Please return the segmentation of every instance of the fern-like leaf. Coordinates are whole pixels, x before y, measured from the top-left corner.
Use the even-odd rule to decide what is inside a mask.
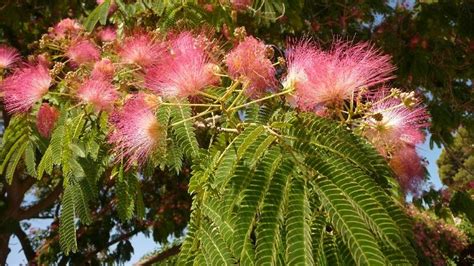
[[[62,198],[61,207],[60,224],[59,228],[60,242],[61,249],[63,250],[66,255],[70,252],[77,252],[77,246],[75,226],[75,220],[74,222],[75,214],[75,209],[74,198],[75,190],[73,185],[67,185],[64,190],[64,193]]]
[[[191,114],[191,109],[189,106],[179,105],[177,106],[173,106],[171,112],[172,116],[171,121],[174,125],[172,128],[176,139],[176,143],[185,151],[188,156],[193,157],[199,154],[199,148],[194,131],[193,124],[192,120],[190,120]]]
[[[276,265],[278,250],[281,245],[280,228],[282,225],[284,195],[283,191],[285,191],[289,181],[289,178],[292,174],[294,166],[290,160],[284,160],[276,170],[272,178],[266,195],[262,205],[261,215],[256,230],[256,265]]]
[[[336,230],[341,233],[345,242],[349,247],[353,256],[358,264],[377,265],[384,265],[385,261],[384,257],[375,239],[366,224],[355,210],[350,202],[350,200],[343,196],[345,194],[327,178],[322,176],[317,179],[317,184],[319,188],[318,193],[323,203],[331,218],[332,222],[335,226]]]
[[[313,265],[311,234],[309,222],[311,220],[308,196],[303,180],[297,178],[293,178],[290,187],[288,198],[288,211],[286,219],[286,248],[286,259],[289,265]]]

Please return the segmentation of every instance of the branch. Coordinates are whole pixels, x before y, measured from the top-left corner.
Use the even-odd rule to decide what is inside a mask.
[[[16,235],[20,242],[24,253],[29,263],[30,263],[34,262],[36,255],[35,251],[32,247],[29,239],[25,232],[21,228],[20,224],[17,224],[14,233]]]
[[[36,204],[30,207],[25,210],[20,210],[17,219],[19,220],[28,219],[37,216],[40,212],[53,205],[56,201],[63,190],[62,184],[60,182],[49,195],[41,200]]]
[[[101,248],[99,248],[87,253],[87,254],[84,256],[88,258],[92,256],[91,255],[95,254],[109,248],[111,246],[121,241],[128,239],[133,236],[145,230],[145,228],[141,229],[136,229],[129,232],[121,235],[108,242],[106,245]]]
[[[162,252],[153,255],[145,259],[134,264],[134,266],[146,266],[151,265],[154,263],[161,261],[170,257],[176,255],[180,252],[181,245],[176,245]]]

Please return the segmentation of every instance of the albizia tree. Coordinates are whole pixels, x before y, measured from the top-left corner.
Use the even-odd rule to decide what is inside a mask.
[[[63,184],[59,229],[61,247],[65,253],[77,251],[75,226],[91,222],[90,205],[96,197],[104,175],[109,180],[114,180],[118,197],[118,214],[126,220],[145,213],[140,182],[157,168],[180,172],[185,162],[192,168],[188,191],[193,198],[187,235],[180,248],[179,263],[203,265],[262,264],[359,264],[377,265],[417,263],[412,226],[404,207],[405,193],[416,193],[425,176],[424,165],[415,147],[424,141],[424,130],[429,124],[429,115],[415,94],[389,87],[395,68],[388,56],[369,43],[352,42],[336,38],[330,47],[323,47],[310,38],[290,39],[282,49],[269,45],[237,28],[226,44],[209,29],[122,27],[107,26],[89,33],[97,21],[117,8],[106,1],[92,12],[85,28],[75,20],[64,19],[41,39],[37,53],[22,61],[13,48],[0,46],[0,59],[3,75],[0,90],[6,110],[13,116],[3,137],[0,170],[8,182],[26,175]],[[235,13],[244,8],[252,1],[230,1]],[[196,138],[196,132],[205,137]]]

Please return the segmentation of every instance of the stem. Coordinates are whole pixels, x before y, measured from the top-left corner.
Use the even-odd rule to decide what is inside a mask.
[[[71,106],[71,107],[66,110],[69,111],[83,104],[81,103],[83,102],[77,104],[73,106]]]
[[[163,102],[158,105],[171,106],[193,106],[210,107],[219,107],[222,105],[216,104],[194,104],[188,103],[190,104],[184,103],[171,103]]]
[[[344,123],[346,120],[343,116],[342,112],[340,108],[337,109],[337,114],[341,121],[341,123]]]
[[[226,111],[226,112],[231,110],[231,109],[237,102],[240,98],[244,91],[246,90],[248,83],[245,83],[237,96]]]
[[[347,122],[349,122],[351,119],[353,114],[354,102],[354,91],[352,91],[351,96],[349,111]]]
[[[207,110],[201,113],[199,113],[199,114],[188,118],[174,123],[170,125],[172,126],[172,127],[183,123],[194,119],[208,114],[211,113],[212,113],[216,110],[209,110],[211,109],[210,106]]]
[[[293,90],[289,89],[287,90],[281,91],[281,92],[264,97],[247,103],[237,106],[230,108],[226,111],[229,111],[242,108],[243,107],[245,107],[254,103],[256,103],[270,99],[276,97],[287,94]]]
[[[235,82],[230,86],[226,92],[218,101],[221,102],[227,99],[228,96],[237,88],[240,83],[240,82],[237,81]]]
[[[77,131],[79,127],[80,123],[83,118],[85,114],[84,112],[82,113],[81,114],[79,120],[79,121],[76,126],[74,131],[73,136],[76,136]]]
[[[48,93],[50,94],[64,96],[73,97],[73,95],[67,93],[55,92],[49,91]]]
[[[134,69],[129,69],[118,73],[118,75],[124,75],[130,73],[132,73],[141,69],[142,68],[132,68]]]
[[[217,96],[211,95],[202,91],[199,91],[198,93],[206,97],[213,99],[217,101],[220,99],[216,97]]]

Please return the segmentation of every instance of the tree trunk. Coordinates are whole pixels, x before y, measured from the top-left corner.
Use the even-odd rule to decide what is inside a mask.
[[[4,233],[0,234],[0,265],[6,265],[6,261],[9,253],[10,253],[9,242],[11,235],[11,233]]]

